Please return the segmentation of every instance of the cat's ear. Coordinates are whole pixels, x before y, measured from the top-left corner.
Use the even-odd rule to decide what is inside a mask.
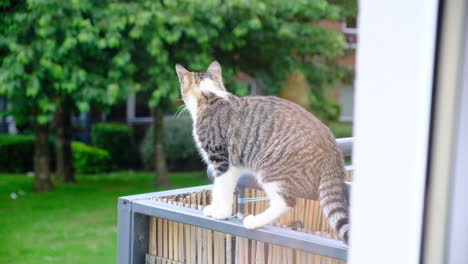
[[[216,61],[213,61],[208,68],[207,72],[208,72],[212,73],[216,75],[221,79],[222,75],[221,65]]]
[[[178,64],[177,63],[175,67],[176,71],[176,72],[178,76],[179,82],[182,83],[184,77],[189,71],[182,66]]]

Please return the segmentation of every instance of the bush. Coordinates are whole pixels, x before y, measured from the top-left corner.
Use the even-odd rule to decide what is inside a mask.
[[[190,117],[183,116],[178,118],[171,116],[164,119],[163,137],[165,154],[169,170],[174,171],[182,171],[197,170],[205,168],[203,164],[194,143],[192,135],[192,121]],[[150,170],[154,168],[154,154],[153,131],[152,127],[147,130],[140,148],[141,155],[145,168]]]
[[[108,151],[110,155],[113,168],[128,168],[135,165],[136,158],[132,136],[133,134],[132,129],[126,125],[118,123],[99,123],[92,126],[91,135],[92,145]]]
[[[103,149],[92,146],[87,145],[81,142],[72,142],[72,149],[74,166],[77,173],[98,173],[108,171],[110,168],[110,164],[111,158],[109,152]]]
[[[22,173],[30,171],[33,171],[34,140],[34,135],[0,135],[0,172],[11,172]],[[52,138],[49,140],[50,150],[51,169],[53,168],[55,156],[55,148]]]

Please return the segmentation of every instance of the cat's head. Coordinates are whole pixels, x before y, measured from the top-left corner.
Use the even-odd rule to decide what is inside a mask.
[[[185,104],[190,111],[193,118],[199,106],[207,102],[208,99],[212,97],[219,97],[227,99],[229,95],[223,84],[221,66],[217,61],[213,61],[208,68],[206,72],[190,72],[182,66],[178,64],[175,67],[179,79],[182,98]]]

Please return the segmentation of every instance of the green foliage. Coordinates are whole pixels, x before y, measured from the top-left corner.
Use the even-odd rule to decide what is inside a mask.
[[[343,20],[350,19],[354,19],[357,17],[358,11],[358,1],[356,0],[330,0],[328,1],[341,7],[341,13],[340,15]]]
[[[28,172],[33,170],[34,137],[35,136],[29,135],[0,135],[0,172],[16,172],[20,173]],[[49,143],[50,147],[49,152],[53,160],[55,150],[53,146],[52,139]]]
[[[324,0],[302,1],[265,0],[261,1],[229,0],[196,0],[190,1],[180,0],[162,1],[142,0],[129,2],[116,2],[110,5],[110,11],[119,28],[118,40],[120,51],[113,64],[112,72],[119,76],[128,76],[139,88],[152,92],[151,106],[159,105],[167,109],[179,97],[178,82],[174,73],[174,64],[179,63],[194,71],[206,70],[207,65],[215,58],[223,65],[223,75],[229,89],[238,94],[246,94],[246,89],[235,82],[234,77],[238,71],[244,71],[257,79],[262,89],[269,94],[276,94],[282,87],[286,74],[294,70],[300,70],[304,72],[311,86],[313,95],[325,103],[318,104],[313,101],[318,111],[335,111],[326,104],[331,102],[326,95],[329,88],[334,87],[343,75],[335,60],[342,54],[345,43],[344,38],[336,31],[322,27],[317,22],[323,19],[339,19],[340,8]]]
[[[343,53],[344,39],[338,32],[320,26],[318,22],[323,19],[339,19],[341,9],[325,0],[306,1],[261,0],[257,1],[237,0],[143,0],[131,1],[109,0],[75,0],[71,1],[55,0],[0,0],[0,96],[6,97],[9,105],[3,115],[13,115],[19,124],[33,120],[38,124],[50,124],[56,114],[58,107],[65,105],[73,109],[75,113],[89,110],[92,105],[104,109],[126,94],[126,89],[143,90],[151,95],[150,105],[169,110],[179,98],[179,89],[174,67],[177,62],[195,71],[205,70],[212,60],[217,59],[223,66],[223,74],[227,87],[236,94],[243,95],[247,94],[246,86],[236,82],[234,78],[239,70],[245,72],[257,79],[264,93],[275,94],[282,88],[285,75],[294,70],[302,70],[310,84],[313,109],[327,118],[336,116],[337,110],[327,96],[329,87],[335,87],[343,75],[335,60]],[[121,166],[125,164],[124,158],[115,160],[117,156],[131,154],[130,148],[114,151],[116,147],[127,143],[122,139],[107,147],[112,156],[114,165]],[[170,160],[172,152],[184,153],[185,149],[176,151],[166,148]],[[181,159],[195,160],[183,155]]]
[[[319,119],[327,121],[335,121],[339,118],[341,111],[341,106],[338,102],[331,98],[331,97],[328,93],[324,93],[320,91],[316,92],[309,93],[309,100],[311,107],[312,111]]]
[[[293,71],[301,71],[307,79],[310,89],[310,103],[313,111],[322,119],[333,119],[339,110],[329,96],[330,89],[338,86],[340,80],[343,76],[343,69],[337,64],[336,59],[343,54],[343,50],[345,43],[343,36],[334,30],[322,27],[317,22],[323,19],[338,19],[340,12],[338,6],[330,4],[326,1],[260,1],[253,4],[249,1],[238,1],[234,6],[238,17],[232,23],[237,29],[241,26],[247,28],[243,38],[244,44],[233,50],[234,56],[239,56],[237,60],[226,58],[224,54],[233,56],[231,52],[226,53],[222,46],[217,51],[224,61],[231,62],[233,67],[241,69],[257,79],[261,89],[268,94],[277,94],[284,86],[285,75]],[[261,22],[258,28],[246,25],[245,21],[251,22],[253,18]]]
[[[173,171],[184,171],[204,168],[200,158],[194,143],[192,135],[192,121],[190,117],[184,116],[177,118],[174,116],[164,118],[163,135],[164,149],[169,169]],[[152,127],[147,130],[143,141],[140,147],[140,151],[143,162],[146,169],[152,169],[154,165],[154,154],[153,131]]]
[[[128,168],[135,164],[135,151],[133,147],[133,133],[131,128],[126,125],[118,123],[99,123],[93,125],[91,131],[91,136],[92,144],[100,148],[107,150],[111,157],[113,168]]]
[[[177,81],[174,71],[174,64],[180,63],[192,70],[204,70],[213,59],[218,59],[223,66],[224,77],[230,89],[239,94],[245,94],[245,87],[235,83],[234,78],[237,71],[244,71],[256,78],[265,92],[275,94],[282,87],[285,74],[298,69],[304,72],[311,85],[314,96],[319,98],[343,76],[334,60],[343,53],[344,40],[340,34],[317,24],[321,19],[338,19],[344,11],[338,6],[325,0],[301,1],[264,0],[260,1],[230,0],[182,0],[160,1],[145,0],[135,1],[109,1],[86,0],[72,1],[50,0],[30,0],[14,2],[2,0],[1,5],[4,15],[0,21],[0,54],[3,62],[0,67],[0,94],[6,95],[13,106],[10,111],[20,121],[26,121],[32,114],[41,123],[47,123],[52,119],[58,103],[65,101],[80,111],[88,110],[91,102],[104,106],[114,103],[124,89],[144,89],[152,94],[150,102],[151,106],[160,105],[167,109],[179,96]],[[317,109],[327,111],[320,104]]]
[[[73,159],[75,170],[79,173],[96,173],[105,172],[110,169],[110,157],[109,152],[103,149],[96,147],[87,145],[81,142],[72,142],[71,146],[72,146]]]
[[[108,76],[107,69],[116,52],[112,49],[115,45],[112,40],[112,27],[108,26],[103,7],[108,2],[88,0],[71,1],[51,0],[47,1],[33,0],[12,3],[4,2],[3,6],[0,33],[0,56],[2,57],[0,67],[0,94],[7,97],[11,107],[7,113],[15,116],[17,122],[24,122],[35,116],[36,121],[42,124],[50,122],[53,118],[58,104],[65,103],[79,111],[89,110],[90,103],[94,102],[98,105],[108,105],[114,103],[119,93],[119,88],[112,76]],[[125,83],[123,78],[120,83]]]

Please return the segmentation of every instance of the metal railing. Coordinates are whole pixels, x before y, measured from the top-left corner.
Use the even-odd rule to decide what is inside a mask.
[[[260,229],[254,230],[245,229],[241,220],[235,217],[231,217],[227,220],[219,220],[204,216],[201,211],[193,209],[155,201],[153,197],[164,197],[210,189],[212,185],[201,186],[121,197],[118,200],[118,247],[117,264],[132,263],[145,263],[145,257],[148,252],[149,234],[149,217],[152,216],[225,233],[250,239],[266,242],[300,250],[311,253],[343,260],[347,260],[347,245],[340,241],[268,225]],[[353,138],[345,138],[337,140],[338,145],[346,157],[351,155]]]

